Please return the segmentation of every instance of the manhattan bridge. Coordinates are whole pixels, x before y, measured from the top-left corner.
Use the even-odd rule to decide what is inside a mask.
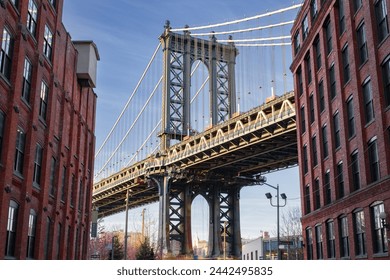
[[[206,199],[209,210],[209,257],[218,257],[224,253],[233,258],[241,258],[240,205],[240,191],[243,187],[262,183],[263,174],[295,166],[298,162],[294,95],[287,68],[287,56],[291,56],[291,37],[289,33],[300,5],[294,5],[279,10],[267,12],[256,16],[206,26],[175,28],[167,21],[157,47],[123,109],[101,146],[96,150],[94,182],[92,200],[99,217],[105,217],[158,201],[159,208],[158,245],[163,254],[170,254],[174,243],[179,246],[179,255],[192,255],[191,208],[193,200],[200,195]],[[226,253],[221,241],[226,241]]]

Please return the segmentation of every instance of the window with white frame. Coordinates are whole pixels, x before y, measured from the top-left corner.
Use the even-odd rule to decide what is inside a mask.
[[[365,256],[367,252],[366,251],[366,232],[365,219],[363,210],[359,210],[354,212],[354,221],[355,241],[355,252],[357,256]]]
[[[357,29],[357,37],[358,49],[359,53],[360,65],[361,65],[367,61],[368,57],[367,41],[366,38],[365,26],[364,22],[360,24]]]
[[[37,144],[36,147],[36,149],[34,161],[34,165],[33,182],[34,186],[39,187],[41,183],[41,176],[42,166],[43,148],[42,149],[41,145]]]
[[[327,256],[329,259],[333,259],[336,258],[336,253],[335,238],[334,221],[332,220],[328,221],[327,221],[326,225],[327,239]]]
[[[375,4],[375,11],[377,24],[378,36],[378,41],[381,42],[386,38],[389,33],[389,30],[387,16],[387,5],[385,0],[378,0]]]
[[[48,97],[48,93],[49,89],[47,85],[43,80],[41,83],[40,101],[39,116],[44,120],[46,120],[47,115]]]
[[[349,246],[349,242],[348,221],[347,216],[343,216],[339,218],[340,232],[340,257],[343,258],[348,258],[350,255]]]
[[[15,257],[16,238],[17,230],[17,225],[19,206],[14,200],[11,200],[9,205],[8,212],[7,230],[6,234],[5,247],[5,256],[7,257],[11,257],[11,258]]]
[[[43,53],[48,60],[51,61],[52,57],[53,38],[53,34],[49,27],[46,24],[45,27],[44,34]]]
[[[316,245],[317,259],[323,259],[323,243],[322,230],[322,226],[320,225],[316,225],[315,227],[315,231]]]
[[[383,202],[380,201],[373,204],[370,208],[371,208],[371,212],[373,239],[373,245],[374,253],[377,254],[384,253],[388,252],[388,248],[387,235],[386,229],[383,227],[381,218],[380,217],[380,213],[384,213],[385,211]]]
[[[32,65],[29,59],[27,58],[25,58],[23,76],[23,84],[22,93],[22,97],[28,104],[30,101],[31,86],[32,70]]]
[[[374,137],[368,142],[368,150],[367,148],[368,154],[369,166],[370,174],[370,178],[369,182],[375,182],[379,180],[380,178],[380,171],[379,167],[380,167],[378,150],[377,143],[377,139],[378,138]]]
[[[24,157],[25,147],[25,140],[26,136],[24,131],[19,127],[17,130],[16,141],[15,159],[14,162],[14,172],[19,175],[23,174]]]
[[[37,217],[36,213],[32,208],[30,211],[29,217],[28,230],[27,243],[26,258],[29,259],[34,259],[35,248],[36,228]]]
[[[34,37],[35,37],[36,32],[37,20],[38,14],[38,10],[36,2],[33,0],[29,0],[28,6],[27,23],[27,28]]]
[[[12,59],[12,55],[14,40],[9,30],[5,27],[3,31],[0,54],[0,74],[1,74],[8,80],[10,80],[11,73]]]

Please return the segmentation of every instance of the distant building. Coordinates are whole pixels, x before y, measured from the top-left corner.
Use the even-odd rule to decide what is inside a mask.
[[[195,256],[199,259],[203,259],[208,257],[208,242],[204,240],[199,240],[199,238],[198,237],[194,245],[194,256]]]
[[[247,242],[243,244],[242,253],[242,260],[273,260],[278,258],[278,246],[276,237],[271,237],[261,236],[261,237]],[[281,237],[280,244],[282,259],[303,259],[303,249],[301,240],[301,236],[293,236],[291,237]]]
[[[93,89],[96,83],[96,66],[100,56],[94,42],[73,42],[62,23],[63,0],[10,0],[0,2],[0,181],[0,259],[87,259],[91,216],[91,198],[94,163],[96,94]]]
[[[296,98],[299,165],[302,205],[302,222],[304,233],[305,259],[390,259],[388,251],[389,231],[382,225],[381,212],[390,215],[390,42],[388,17],[390,6],[390,0],[349,1],[333,0],[306,0],[298,14],[292,30],[293,61],[291,67],[294,77]],[[389,225],[390,218],[383,221]]]

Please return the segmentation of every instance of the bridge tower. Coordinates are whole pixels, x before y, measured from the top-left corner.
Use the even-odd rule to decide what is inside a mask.
[[[163,151],[170,147],[170,140],[181,140],[186,136],[191,135],[190,120],[190,108],[191,66],[196,60],[200,60],[205,64],[208,69],[209,75],[209,91],[211,124],[214,125],[227,120],[235,113],[236,109],[235,74],[235,59],[238,52],[233,43],[225,44],[218,43],[215,36],[211,36],[210,40],[205,40],[197,38],[191,36],[189,31],[185,31],[184,34],[178,34],[170,31],[169,21],[167,21],[164,32],[160,37],[163,50],[163,87],[162,114],[161,149]]]
[[[235,60],[238,52],[233,43],[223,44],[218,43],[215,36],[211,36],[209,41],[193,37],[186,31],[182,34],[173,33],[167,20],[164,33],[159,37],[163,47],[163,79],[162,124],[160,153],[164,155],[171,145],[171,140],[181,140],[186,136],[192,136],[190,124],[191,78],[191,66],[197,60],[201,60],[207,67],[209,75],[210,124],[215,125],[225,121],[232,117],[236,110],[235,73]],[[241,258],[241,239],[239,215],[239,193],[241,186],[227,186],[221,181],[200,179],[195,175],[192,180],[188,179],[181,181],[180,170],[167,170],[165,174],[151,177],[159,189],[159,246],[162,253],[166,256],[173,252],[173,243],[180,244],[180,254],[189,256],[193,254],[191,226],[191,207],[193,199],[199,194],[205,197],[209,205],[210,216],[209,227],[209,253],[210,257],[218,258],[224,254],[225,244],[227,256],[235,258]]]

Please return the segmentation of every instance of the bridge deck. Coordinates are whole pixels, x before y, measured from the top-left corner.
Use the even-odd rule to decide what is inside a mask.
[[[205,184],[209,181],[217,181],[223,184],[245,184],[236,180],[236,176],[251,176],[293,166],[298,163],[294,97],[294,93],[290,92],[278,98],[232,118],[201,133],[192,136],[173,146],[166,152],[151,156],[95,184],[93,191],[93,205],[99,208],[99,216],[107,216],[124,211],[127,189],[131,189],[131,196],[128,207],[133,208],[157,201],[158,197],[157,187],[148,180],[148,176],[159,174],[170,174],[174,179],[172,185],[173,189],[176,182],[186,182],[194,184]]]

